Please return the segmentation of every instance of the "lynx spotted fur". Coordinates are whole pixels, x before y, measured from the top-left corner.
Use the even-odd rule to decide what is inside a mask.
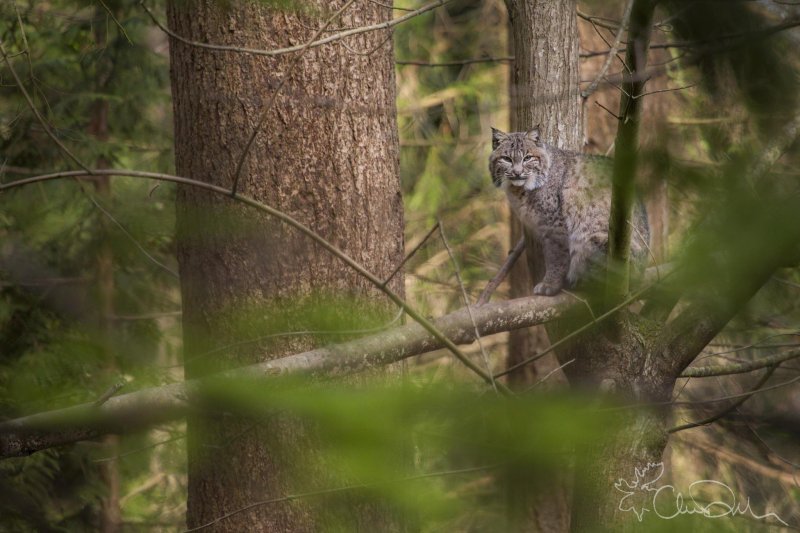
[[[532,291],[538,295],[554,295],[564,288],[571,288],[604,271],[608,244],[608,224],[611,198],[610,185],[611,163],[607,158],[579,154],[559,149],[541,141],[538,127],[527,132],[505,133],[493,128],[492,143],[493,150],[489,159],[489,167],[494,185],[505,191],[512,209],[527,230],[532,231],[543,244],[545,275]],[[637,203],[632,221],[634,228],[631,243],[631,265],[641,269],[646,262],[649,231],[643,207]]]

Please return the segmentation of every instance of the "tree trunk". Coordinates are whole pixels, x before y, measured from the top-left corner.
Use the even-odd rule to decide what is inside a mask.
[[[393,47],[385,30],[349,38],[345,46],[334,44],[309,49],[292,68],[293,54],[270,57],[207,50],[171,38],[171,62],[177,174],[231,188],[237,164],[262,112],[268,115],[243,165],[238,191],[290,214],[325,237],[379,277],[386,278],[403,257],[403,213],[398,170],[398,135],[396,129]],[[286,355],[313,347],[312,338],[297,336],[244,344],[204,357],[206,351],[268,333],[316,329],[309,311],[323,305],[337,320],[351,320],[353,302],[366,315],[389,311],[381,294],[342,263],[293,230],[228,201],[191,188],[178,189],[178,249],[183,307],[186,378],[195,378],[214,370]],[[329,468],[310,469],[304,461],[316,449],[313,429],[285,415],[275,415],[262,422],[194,416],[188,420],[189,486],[187,520],[189,528],[204,525],[253,502],[343,484],[325,477]],[[253,2],[168,3],[169,28],[192,41],[265,49],[303,44],[346,2],[317,0],[292,11],[275,11]],[[332,528],[319,499],[253,507],[214,524],[217,531],[317,531]],[[391,530],[396,527],[390,514],[376,503],[361,501],[340,507],[337,525],[346,530]],[[392,19],[391,8],[361,2],[332,22],[331,27],[362,26]],[[399,274],[389,286],[402,295],[403,279]],[[286,80],[271,108],[265,109],[282,81]]]
[[[98,225],[101,236],[96,262],[99,336],[106,361],[104,373],[108,386],[112,384],[111,379],[117,379],[118,369],[113,347],[114,331],[114,258],[110,238],[108,219],[98,209]],[[118,458],[120,437],[116,435],[106,435],[103,439],[106,453],[111,459],[101,464],[101,477],[105,485],[106,492],[101,505],[100,530],[104,533],[114,533],[120,530],[122,520],[120,502],[120,475]],[[92,102],[88,127],[88,132],[100,142],[106,142],[109,136],[108,125],[109,103],[107,99],[101,98]],[[97,61],[96,68],[95,90],[101,94],[106,92],[109,78],[113,67],[108,58]],[[112,198],[111,180],[109,176],[95,176],[93,180],[94,193],[107,206]],[[96,48],[104,50],[108,42],[107,25],[97,23],[93,28]],[[95,168],[105,168],[109,166],[108,161],[105,157],[101,156],[95,160]],[[105,11],[98,7],[94,12],[99,21],[106,17]]]
[[[574,0],[506,0],[510,23],[513,61],[510,88],[510,131],[524,131],[540,124],[544,140],[561,148],[579,151],[583,143],[579,78],[578,34]],[[547,494],[513,495],[510,501],[519,529],[529,531],[557,532],[569,530],[570,518],[570,491],[569,475],[553,482]],[[526,264],[520,261],[510,273],[511,297],[527,296],[544,273],[541,247],[534,236],[526,234]],[[507,364],[511,366],[549,346],[543,325],[528,329],[512,332],[509,339]],[[557,359],[552,355],[536,362],[538,372],[532,372],[529,365],[509,375],[512,385],[525,389],[539,374],[545,375],[558,367]],[[519,238],[521,227],[518,221],[511,218],[511,242],[515,243]]]
[[[579,86],[579,66],[577,21],[574,0],[507,0],[511,33],[510,43],[515,60],[512,64],[510,88],[511,131],[524,131],[540,124],[544,140],[561,148],[580,151],[583,144],[583,125]],[[533,286],[544,274],[542,253],[534,235],[526,235],[527,267],[519,262],[510,273],[511,297],[530,296]],[[509,342],[508,365],[512,365],[530,356],[531,352],[545,348],[548,342],[541,326],[527,331],[512,332]],[[511,243],[517,242],[521,230],[519,222],[511,218]],[[524,367],[510,376],[522,386],[526,380]],[[552,367],[555,359],[550,358]]]

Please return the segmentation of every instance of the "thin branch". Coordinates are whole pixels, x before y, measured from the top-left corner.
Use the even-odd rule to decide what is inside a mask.
[[[84,194],[96,208],[114,224],[139,250],[144,256],[154,264],[176,278],[180,277],[177,272],[161,262],[148,252],[128,230],[125,226],[121,223],[106,209],[105,209],[93,195],[83,187],[83,184],[78,181],[79,186]]]
[[[94,176],[123,176],[152,179],[177,183],[191,186],[226,196],[272,216],[301,232],[316,242],[326,250],[349,266],[387,296],[390,300],[400,307],[414,320],[441,342],[458,359],[468,368],[479,376],[488,384],[492,384],[492,378],[473,362],[448,338],[439,331],[434,324],[409,305],[399,296],[383,284],[383,282],[337,247],[302,223],[285,213],[251,198],[237,194],[233,194],[228,189],[212,184],[188,178],[160,173],[141,171],[109,169],[94,169],[90,172]],[[0,192],[28,184],[85,175],[82,171],[63,171],[24,179],[0,185]],[[502,383],[499,387],[504,393],[511,393]]]
[[[244,163],[257,136],[261,130],[280,92],[290,77],[294,69],[300,60],[310,48],[313,43],[325,30],[328,26],[353,4],[356,0],[349,0],[327,20],[305,44],[300,50],[298,54],[294,56],[288,66],[286,71],[277,87],[272,91],[269,101],[261,113],[258,121],[249,138],[241,155],[238,160],[234,174],[231,189],[231,197],[236,195],[241,174]]]
[[[666,433],[672,433],[696,427],[708,425],[726,416],[740,406],[760,390],[766,383],[772,375],[777,367],[777,365],[769,366],[767,371],[750,391],[719,412],[702,420],[681,425],[668,429]]]
[[[389,9],[408,12],[412,12],[415,10],[411,8],[399,7],[388,4],[383,3],[377,0],[367,0],[371,3]]]
[[[622,121],[622,118],[616,114],[600,102],[596,100],[594,101],[595,105],[597,105],[607,112],[618,121]]]
[[[710,365],[692,368],[688,368],[682,372],[681,377],[687,377],[700,378],[745,373],[764,368],[775,366],[779,364],[796,358],[800,358],[800,350],[793,350],[781,353],[751,361],[748,361],[737,364],[727,365]]]
[[[93,404],[95,407],[99,407],[105,403],[112,397],[122,388],[129,382],[124,378],[119,380],[106,390]]]
[[[386,286],[402,268],[426,243],[436,230],[440,228],[440,224],[438,221],[434,225],[417,245],[408,253],[407,253],[402,261],[382,283],[383,286]]]
[[[578,17],[588,22],[610,30],[623,30],[627,24],[627,17],[623,20],[622,24],[613,23],[614,21],[602,17],[592,16],[582,12],[580,8],[576,8],[576,13]]]
[[[343,41],[336,43],[341,46],[347,50],[352,54],[362,56],[369,57],[381,48],[388,42],[392,40],[393,36],[393,30],[390,30],[386,38],[379,42],[379,44],[368,50],[363,52],[356,50],[348,45]]]
[[[93,460],[94,463],[100,463],[117,460],[135,454],[166,444],[180,440],[186,437],[186,433],[184,433],[164,440],[149,444],[139,448],[118,454]]]
[[[98,1],[119,29],[130,45],[134,45],[132,41],[128,35],[125,29],[117,19],[113,13],[105,3],[103,0],[98,0]]]
[[[157,26],[165,33],[179,41],[192,46],[224,52],[232,52],[268,56],[276,56],[300,51],[304,49],[306,45],[298,45],[284,48],[268,50],[224,45],[218,45],[193,41],[179,35],[162,24],[141,0],[140,4]],[[350,36],[368,32],[388,29],[448,3],[454,0],[437,0],[403,16],[389,21],[347,30],[315,41],[309,44],[307,48],[313,48],[345,38]]]
[[[649,49],[688,49],[707,45],[718,44],[724,41],[729,40],[739,39],[741,44],[749,43],[748,38],[754,37],[766,38],[773,34],[800,26],[800,20],[791,20],[777,25],[759,29],[717,36],[712,38],[691,41],[660,43],[651,45]],[[579,57],[586,58],[601,56],[607,54],[607,50],[600,51],[589,51],[581,53]],[[628,52],[629,48],[626,47],[619,50],[619,52]]]
[[[526,391],[530,390],[538,386],[544,382],[557,372],[564,369],[567,366],[575,362],[574,358],[558,366],[549,372],[544,376],[540,379],[531,385]]]
[[[440,236],[451,262],[453,266],[457,281],[461,291],[465,306],[467,310],[474,329],[475,335],[487,372],[492,378],[492,386],[497,393],[497,385],[492,374],[492,369],[490,364],[488,355],[482,342],[474,316],[472,312],[472,307],[462,279],[457,261],[447,240],[443,226],[440,220],[438,222]]]
[[[490,281],[478,299],[476,305],[482,305],[488,302],[493,293],[506,277],[514,265],[521,255],[525,248],[525,238],[521,237],[509,254],[506,260],[496,274]]]
[[[58,146],[65,155],[85,171],[83,174],[92,174],[91,170],[68,149],[58,138],[52,130],[47,122],[40,113],[13,66],[7,54],[2,42],[0,40],[0,51],[7,66],[30,109],[40,123],[47,134]]]
[[[624,10],[622,21],[617,31],[615,39],[601,68],[587,89],[583,91],[581,95],[583,99],[587,99],[591,94],[595,92],[600,82],[605,76],[612,62],[618,51],[624,30],[630,20],[631,12],[634,0],[628,0]]]
[[[418,60],[396,60],[395,65],[430,67],[443,67],[460,66],[478,63],[495,62],[510,62],[514,60],[514,56],[504,56],[500,57],[494,57],[478,58],[441,62],[429,62]]]
[[[710,404],[730,400],[737,399],[775,390],[800,382],[800,376],[768,387],[760,388],[757,390],[741,393],[728,395],[704,400],[678,401],[672,400],[656,402],[638,402],[614,407],[602,408],[599,412],[611,412],[624,410],[672,406],[694,406],[704,404]]]

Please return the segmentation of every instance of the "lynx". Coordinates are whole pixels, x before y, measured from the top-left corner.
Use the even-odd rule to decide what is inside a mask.
[[[489,159],[489,167],[494,185],[504,190],[512,209],[526,229],[533,232],[543,244],[545,271],[543,279],[533,289],[534,294],[552,296],[564,288],[573,288],[603,274],[608,245],[608,223],[611,199],[610,184],[610,159],[565,151],[541,141],[539,126],[527,132],[505,133],[492,128],[492,152]],[[646,217],[641,204],[637,203],[632,222],[634,229],[631,242],[631,265],[640,269],[646,264],[649,233]]]

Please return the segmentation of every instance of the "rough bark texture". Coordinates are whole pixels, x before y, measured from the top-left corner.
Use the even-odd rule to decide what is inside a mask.
[[[512,55],[516,58],[512,64],[510,88],[511,120],[510,131],[523,131],[540,124],[544,140],[561,148],[579,151],[583,143],[580,93],[577,21],[574,0],[506,0],[510,22]],[[569,484],[563,479],[551,484],[552,490],[547,494],[536,494],[525,503],[525,496],[512,495],[511,505],[527,507],[527,512],[511,510],[523,522],[519,525],[525,530],[555,532],[569,530]],[[541,248],[533,235],[526,235],[526,262],[519,261],[510,274],[511,297],[530,295],[533,285],[541,279],[544,273]],[[514,332],[509,339],[507,364],[511,366],[548,346],[547,336],[543,326]],[[558,365],[554,356],[537,361],[536,373],[528,365],[509,375],[512,384],[524,388],[539,374],[546,375]],[[520,226],[519,221],[511,220],[511,243],[519,238]]]
[[[561,148],[579,151],[583,143],[579,80],[577,19],[575,13],[575,2],[568,0],[507,0],[511,35],[510,39],[511,53],[515,58],[511,69],[510,92],[510,131],[523,131],[540,124],[544,140]],[[511,272],[509,277],[512,298],[530,295],[533,285],[543,276],[543,262],[540,248],[534,236],[526,234],[526,247],[527,265],[520,261]],[[542,328],[535,328],[529,331],[514,332],[510,337],[507,364],[511,366],[547,346],[547,338]],[[533,376],[522,369],[511,375],[511,380],[523,384]],[[519,237],[521,229],[519,221],[511,220],[511,242],[515,243]],[[554,359],[549,357],[543,364],[552,366]],[[551,369],[544,368],[545,373]]]
[[[171,68],[175,121],[176,173],[229,187],[248,138],[282,78],[286,80],[243,166],[239,191],[294,216],[324,236],[379,277],[387,276],[403,257],[403,215],[399,184],[393,53],[387,32],[379,31],[347,39],[348,48],[331,44],[310,50],[290,69],[293,56],[264,57],[207,50],[171,40]],[[313,342],[306,337],[287,337],[267,343],[252,343],[204,358],[203,352],[262,333],[314,329],[309,310],[326,302],[345,316],[344,300],[386,311],[385,299],[362,278],[296,232],[230,202],[190,188],[180,188],[178,195],[178,228],[187,378],[196,378],[212,370],[252,363],[269,353],[272,359],[308,349]],[[280,415],[259,424],[191,418],[188,425],[189,466],[188,525],[196,528],[255,501],[330,485],[320,472],[299,472],[290,465],[315,449],[312,429]],[[194,41],[266,49],[306,43],[344,1],[317,0],[292,11],[273,11],[255,2],[171,2],[167,11],[172,31]],[[309,503],[294,503],[255,507],[215,524],[211,529],[221,531],[317,531],[325,528],[320,515]],[[347,506],[346,530],[392,529],[392,521],[382,509],[362,501]],[[331,26],[359,26],[391,19],[391,8],[359,2]],[[402,294],[402,276],[396,276],[390,287]],[[370,56],[351,52],[376,49]]]
[[[511,131],[526,130],[538,124],[546,141],[559,147],[579,151],[583,141],[579,85],[578,40],[575,2],[560,0],[506,0],[510,23],[512,55],[516,58],[512,64],[510,85]],[[510,274],[511,297],[529,296],[533,286],[543,276],[543,263],[540,247],[533,235],[526,235],[526,249],[527,265],[520,260]],[[513,333],[510,337],[507,365],[511,366],[547,346],[548,341],[542,327]],[[531,379],[535,373],[521,369],[511,375],[510,379],[520,385]],[[517,242],[521,230],[519,221],[511,220],[511,243]],[[555,359],[550,357],[540,362],[542,372],[547,373],[554,367]]]

